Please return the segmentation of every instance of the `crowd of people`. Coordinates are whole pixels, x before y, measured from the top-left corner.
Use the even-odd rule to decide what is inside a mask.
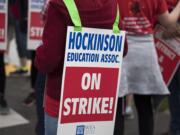
[[[134,99],[135,106],[137,110],[139,130],[139,135],[154,135],[154,108],[153,104],[158,98],[167,97],[169,98],[169,105],[171,120],[169,130],[163,135],[180,135],[180,68],[179,66],[169,86],[165,85],[158,62],[158,57],[156,51],[153,33],[155,24],[160,24],[167,29],[166,34],[172,38],[180,35],[180,28],[177,27],[180,16],[180,0],[90,0],[79,0],[75,2],[82,22],[82,26],[94,28],[99,28],[112,29],[117,11],[117,4],[121,15],[119,28],[126,31],[126,41],[122,68],[122,72],[116,115],[114,130],[114,135],[123,135],[125,127],[124,124],[125,117],[132,119],[134,118],[132,107],[132,100]],[[8,45],[12,38],[11,28],[14,30],[18,53],[19,55],[21,67],[16,71],[11,73],[12,76],[25,74],[28,72],[27,65],[27,59],[31,59],[32,63],[31,68],[31,81],[32,91],[22,103],[27,106],[31,105],[36,101],[38,121],[36,128],[37,135],[57,135],[57,130],[62,76],[64,59],[66,36],[67,26],[71,25],[74,26],[68,9],[62,0],[49,0],[45,5],[43,15],[44,29],[42,41],[42,45],[38,47],[36,51],[31,52],[27,51],[27,20],[28,22],[27,10],[28,0],[10,0],[8,5],[9,9],[9,14]],[[0,114],[4,115],[9,113],[9,108],[5,96],[5,85],[6,81],[4,57],[4,52],[0,52]],[[48,33],[54,33],[51,35]]]

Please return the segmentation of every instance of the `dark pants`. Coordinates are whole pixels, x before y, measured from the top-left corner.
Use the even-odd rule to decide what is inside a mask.
[[[137,109],[139,126],[139,135],[153,135],[154,129],[154,125],[153,110],[152,101],[151,103],[152,99],[152,96],[148,95],[147,96],[143,95],[134,95],[135,104]]]
[[[170,84],[169,88],[171,92],[171,94],[169,97],[170,113],[171,117],[170,127],[170,130],[173,135],[180,135],[180,67],[179,67],[171,83]]]
[[[15,20],[15,34],[16,38],[17,48],[18,54],[20,58],[28,58],[29,56],[29,51],[27,49],[27,33],[22,32],[20,29],[20,24],[18,20]]]
[[[5,91],[5,85],[6,81],[5,70],[4,57],[3,53],[0,53],[0,96],[4,97]]]
[[[36,89],[35,87],[36,95],[37,98],[36,99],[37,115],[38,121],[36,127],[36,134],[39,135],[44,135],[44,112],[43,103],[44,95],[45,79],[45,75],[38,73],[36,83]]]
[[[31,51],[31,63],[32,61],[31,68],[31,86],[34,90],[35,89],[35,85],[37,77],[37,71],[38,73],[37,69],[34,64],[35,55],[35,51]]]
[[[123,104],[123,98],[118,98],[118,101],[116,115],[115,124],[114,131],[114,135],[123,135],[124,133],[124,117],[123,112],[124,104],[123,106],[124,102]]]

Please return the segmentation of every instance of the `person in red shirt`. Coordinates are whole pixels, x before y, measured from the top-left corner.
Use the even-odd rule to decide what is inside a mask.
[[[170,118],[169,130],[168,132],[161,134],[164,135],[179,135],[180,133],[180,65],[177,69],[177,70],[169,86],[168,87],[171,93],[169,97],[169,104],[170,116],[171,120]],[[179,1],[177,0],[166,0],[168,5],[169,10],[172,11],[177,3]],[[174,33],[172,35],[171,31],[172,31],[171,29],[169,34],[169,31],[167,32],[165,32],[167,36],[167,37],[171,37]],[[179,20],[179,26],[180,24],[180,18]]]
[[[166,0],[167,4],[168,4],[168,8],[170,11],[174,9],[175,6],[178,2],[178,0]]]
[[[165,0],[118,0],[121,14],[121,20],[123,24],[123,29],[127,31],[128,53],[123,62],[125,66],[123,69],[127,70],[127,81],[129,93],[134,94],[134,99],[138,114],[139,128],[139,135],[153,135],[154,130],[153,110],[152,99],[157,97],[161,95],[167,95],[169,92],[163,80],[159,66],[153,38],[153,26],[154,18],[158,19],[159,23],[166,27],[174,27],[180,15],[180,0],[177,5],[171,13],[168,12],[167,4]]]
[[[27,63],[27,59],[29,56],[28,52],[26,47],[27,47],[26,43],[27,29],[27,0],[10,0],[9,3],[9,10],[11,14],[12,20],[13,18],[13,23],[15,32],[15,36],[17,47],[18,54],[20,59],[20,68],[15,71],[10,73],[11,76],[13,76],[27,74],[28,72]]]
[[[62,0],[50,0],[46,9],[46,14],[44,31],[42,45],[37,49],[36,53],[35,64],[39,71],[47,75],[46,81],[45,92],[46,90],[45,97],[45,135],[56,135],[59,106],[61,86],[63,67],[65,48],[66,36],[67,26],[73,25],[67,9],[64,4]],[[83,26],[88,27],[99,28],[112,29],[113,24],[115,20],[117,11],[117,0],[75,0],[76,5],[80,15]]]

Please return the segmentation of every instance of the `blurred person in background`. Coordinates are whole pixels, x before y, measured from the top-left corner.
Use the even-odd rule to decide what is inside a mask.
[[[26,75],[28,72],[27,62],[28,54],[29,56],[26,46],[27,48],[27,7],[25,3],[28,2],[25,0],[10,0],[10,9],[14,23],[15,29],[15,37],[16,39],[17,49],[20,61],[20,68],[15,71],[9,74],[12,76],[21,75]]]
[[[9,109],[5,96],[6,77],[5,68],[4,54],[8,52],[6,50],[5,52],[0,50],[0,115],[5,115],[9,114],[10,109]],[[8,39],[7,43],[8,42],[7,44],[11,41],[13,37],[13,33],[10,32],[8,28]],[[8,26],[12,24],[11,15],[9,11],[8,14]],[[10,4],[10,3],[9,1],[8,4],[8,8]]]
[[[44,135],[45,131],[44,122],[44,105],[43,107],[44,95],[45,83],[46,77],[45,75],[41,73],[37,70],[37,76],[35,85],[36,99],[36,105],[37,117],[37,121],[35,131],[37,135]],[[48,6],[48,4],[49,0],[44,0],[44,5],[41,12],[41,20],[44,26],[45,19],[46,20],[47,15],[46,13],[46,9]],[[34,65],[34,60],[33,63]]]
[[[168,88],[169,88],[169,89],[171,93],[169,97],[169,106],[171,119],[170,120],[170,125],[169,132],[162,134],[165,135],[180,135],[180,65],[177,69],[177,70]],[[178,3],[178,0],[166,0],[168,4],[169,10],[172,11],[177,3]],[[166,37],[172,37],[172,33],[168,31],[166,31]],[[178,29],[180,34],[180,18],[179,20],[179,26],[177,26],[177,31]]]
[[[159,22],[164,26],[174,28],[175,25],[180,15],[180,0],[175,9],[169,14],[167,4],[165,0],[118,0],[120,9],[122,25],[123,25],[123,29],[127,31],[128,53],[124,59],[123,63],[127,72],[127,81],[129,94],[130,93],[134,94],[135,105],[137,109],[139,126],[139,135],[154,135],[154,122],[153,105],[152,101],[154,97],[159,97],[159,95],[165,95],[170,94],[163,80],[159,66],[153,38],[153,20],[156,16]]]
[[[6,80],[5,69],[4,56],[4,52],[1,52],[0,50],[0,115],[7,115],[9,112],[9,108],[7,102],[5,98],[5,90]]]
[[[169,132],[164,134],[165,135],[180,135],[180,66],[179,66],[171,83],[170,84],[169,89],[171,93],[170,97],[169,95],[169,100],[170,114],[171,118],[170,123],[170,130]]]
[[[44,74],[38,72],[36,82],[35,88],[36,96],[36,104],[37,118],[37,122],[35,130],[37,135],[44,135],[45,130],[44,125],[44,110],[43,103],[44,97],[45,81],[46,78]]]
[[[31,51],[31,54],[30,53],[27,49],[27,22],[28,16],[27,18],[28,10],[28,0],[11,0],[11,11],[13,15],[15,24],[16,38],[17,48],[20,60],[20,63],[21,67],[15,71],[9,74],[12,76],[21,75],[27,75],[28,71],[27,62],[28,57],[31,55],[31,60],[32,61],[30,74],[31,84],[31,90],[30,92],[24,100],[22,104],[28,107],[32,106],[35,102],[35,85],[37,74],[37,70],[34,65],[34,63],[35,51]]]
[[[133,96],[134,95],[130,94],[126,96],[126,101],[125,114],[125,118],[128,119],[134,119],[135,116],[134,115],[133,106],[132,108],[133,104],[132,106],[133,102]]]
[[[31,64],[30,73],[30,77],[31,89],[29,93],[25,99],[24,98],[23,104],[24,106],[29,107],[30,107],[36,103],[36,94],[35,90],[36,91],[35,89],[36,85],[36,81],[38,72],[37,69],[34,64],[34,59],[36,54],[35,51],[31,51]]]
[[[10,46],[10,42],[12,41],[14,37],[14,32],[15,34],[14,29],[14,22],[11,11],[11,2],[12,1],[8,0],[8,35],[7,46],[7,50],[5,52],[5,56],[4,54],[5,60],[5,64],[9,64],[10,60],[9,55]]]
[[[128,93],[128,88],[126,84],[127,84],[126,81],[127,81],[126,74],[126,70],[124,70],[124,65],[122,62],[122,69],[120,83],[119,91],[118,96],[118,100],[116,114],[114,129],[114,131],[113,135],[122,135],[124,134],[125,124],[124,126],[125,116],[126,103],[126,99],[125,97]],[[128,51],[127,39],[126,41],[125,39],[125,46],[123,56],[124,58],[127,55]],[[122,23],[120,20],[120,25],[119,27],[123,26],[122,25]],[[123,79],[122,77],[123,75]]]

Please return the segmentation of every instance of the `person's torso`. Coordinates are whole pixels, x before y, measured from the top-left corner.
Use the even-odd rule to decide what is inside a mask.
[[[116,17],[117,9],[117,4],[116,0],[75,0],[76,5],[79,12],[80,17],[82,22],[82,26],[85,27],[97,28],[112,29]],[[62,73],[63,67],[62,69],[64,60],[63,60],[59,62],[59,67],[54,70],[53,72],[49,73],[47,77],[46,86],[47,94],[51,97],[59,101],[60,96],[61,82]],[[74,25],[73,24],[70,17],[66,7],[65,6],[62,0],[50,0],[50,3],[48,4],[47,11],[49,7],[50,8],[56,8],[58,14],[62,16],[64,16],[64,18],[66,21],[65,27]],[[65,45],[65,38],[60,36],[64,43],[63,45]],[[66,35],[66,31],[63,30],[62,33]],[[64,58],[64,54],[59,54],[62,55]]]
[[[158,1],[160,0],[118,0],[119,2],[120,9],[122,22],[123,24],[123,29],[127,30],[130,34],[152,34],[153,32],[152,26],[153,24],[153,20],[156,14],[157,16],[158,12]]]

